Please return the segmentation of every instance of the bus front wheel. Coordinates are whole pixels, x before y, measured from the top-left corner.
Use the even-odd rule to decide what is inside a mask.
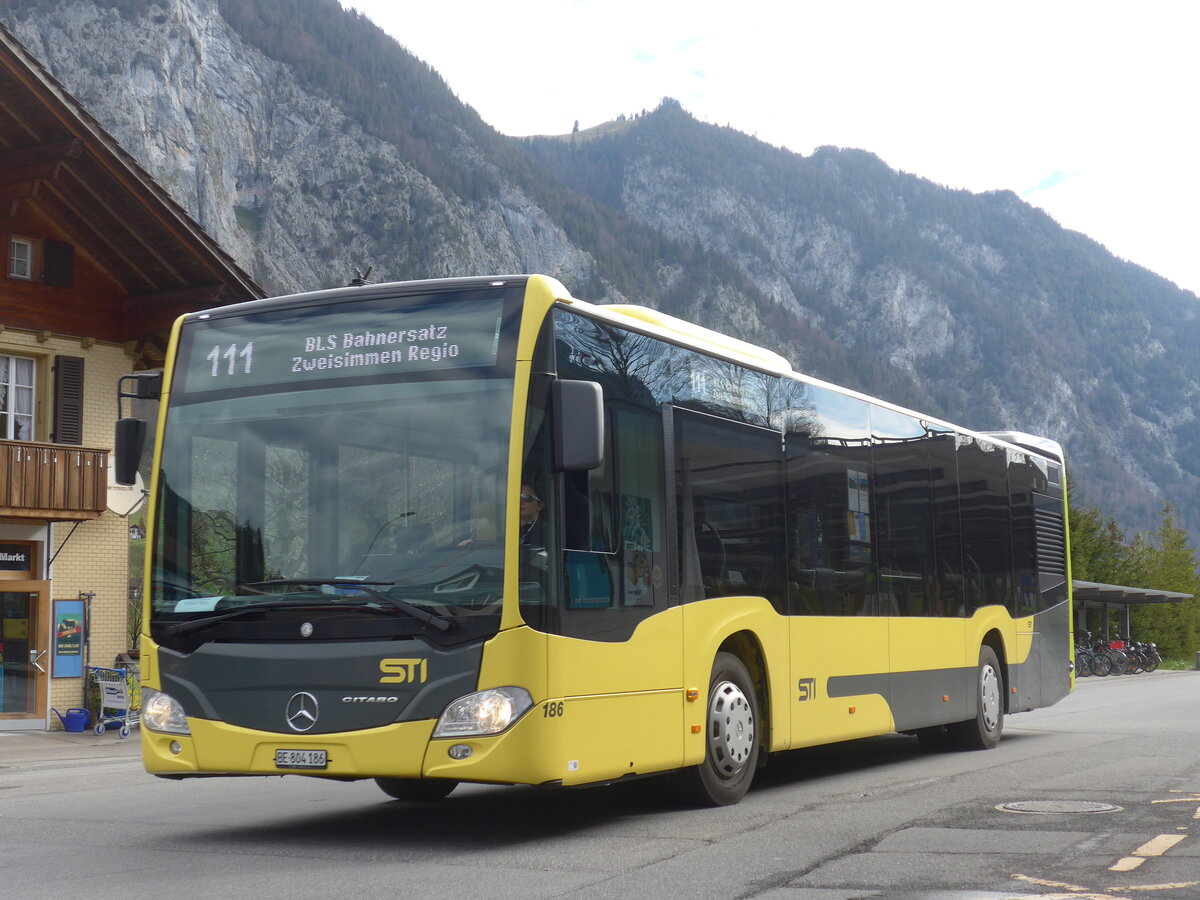
[[[973,718],[949,726],[950,737],[958,747],[969,750],[992,749],[999,743],[1003,727],[1004,715],[1004,694],[1003,679],[998,659],[992,647],[984,644],[980,650],[976,681],[976,693],[977,711]]]
[[[377,785],[387,794],[394,799],[410,801],[427,802],[441,800],[450,794],[459,783],[455,780],[443,779],[383,778],[374,778]]]
[[[739,658],[729,653],[721,652],[716,655],[711,673],[705,721],[705,758],[703,763],[680,773],[683,788],[689,799],[702,805],[721,806],[737,803],[748,791],[756,769],[759,754],[757,701],[752,681],[746,667]]]

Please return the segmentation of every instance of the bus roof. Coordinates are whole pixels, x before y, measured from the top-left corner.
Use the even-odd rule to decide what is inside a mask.
[[[1063,448],[1054,440],[1010,430],[979,432],[795,371],[785,357],[773,351],[678,318],[649,307],[631,304],[597,304],[576,299],[554,278],[538,275],[506,275],[432,279],[403,282],[390,282],[341,287],[250,301],[216,309],[187,314],[187,318],[233,315],[318,302],[332,302],[393,294],[400,290],[405,294],[421,291],[439,292],[523,284],[533,279],[543,280],[562,302],[618,326],[630,328],[768,373],[822,387],[894,410],[965,434],[981,437],[1056,460],[1061,464],[1064,460]]]

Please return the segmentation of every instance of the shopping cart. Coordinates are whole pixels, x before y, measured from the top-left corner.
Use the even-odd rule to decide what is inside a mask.
[[[127,680],[128,670],[124,668],[109,668],[88,666],[87,669],[96,693],[98,706],[93,731],[100,736],[106,731],[106,726],[120,723],[120,736],[124,738],[129,736],[131,727],[139,723],[139,714],[131,708],[131,701],[129,685]]]

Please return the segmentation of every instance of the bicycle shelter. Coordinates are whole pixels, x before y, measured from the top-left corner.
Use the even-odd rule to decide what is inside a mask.
[[[1119,630],[1122,635],[1127,636],[1131,634],[1130,611],[1133,606],[1161,603],[1181,603],[1192,598],[1192,594],[1104,584],[1082,581],[1072,581],[1074,603],[1077,612],[1076,631],[1078,635],[1087,630],[1087,614],[1089,610],[1097,609],[1102,611],[1101,634],[1111,635],[1110,613],[1115,610],[1121,617]]]

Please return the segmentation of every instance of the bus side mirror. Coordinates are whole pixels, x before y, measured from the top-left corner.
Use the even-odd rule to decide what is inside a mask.
[[[117,421],[115,436],[115,466],[114,480],[119,485],[134,485],[138,467],[144,445],[147,423],[144,419],[134,418],[122,418]]]
[[[136,373],[121,376],[118,380],[117,393],[117,420],[115,432],[114,467],[114,480],[117,484],[129,486],[134,484],[145,440],[147,422],[143,419],[121,416],[122,399],[156,400],[161,397],[163,373],[158,371]],[[127,385],[132,385],[132,389],[127,389]]]
[[[594,382],[558,380],[553,383],[552,391],[555,429],[555,449],[558,469],[565,471],[594,469],[603,464],[604,428],[603,395],[600,384]]]

